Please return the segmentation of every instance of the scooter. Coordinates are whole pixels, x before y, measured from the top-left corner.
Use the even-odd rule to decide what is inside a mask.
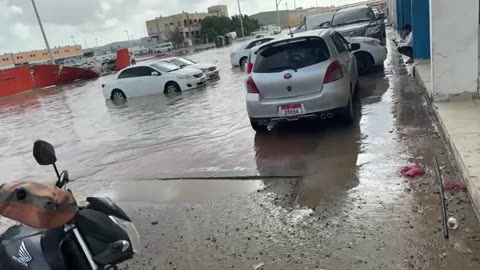
[[[117,265],[132,258],[140,249],[140,241],[138,233],[131,220],[120,207],[108,198],[97,198],[89,197],[86,206],[80,207],[72,221],[60,228],[45,230],[37,230],[21,225],[11,226],[0,238],[0,270],[113,270],[118,269]],[[69,181],[68,172],[64,170],[60,175],[55,164],[57,160],[54,147],[48,143],[41,140],[34,143],[34,156],[39,165],[53,165],[58,179],[56,186],[65,189]]]

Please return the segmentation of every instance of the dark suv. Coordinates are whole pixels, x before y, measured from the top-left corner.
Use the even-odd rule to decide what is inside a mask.
[[[363,36],[375,38],[385,44],[386,34],[385,29],[384,16],[381,12],[378,17],[377,17],[371,7],[367,5],[361,5],[357,6],[337,10],[334,14],[330,25],[338,32],[347,37],[356,37]]]

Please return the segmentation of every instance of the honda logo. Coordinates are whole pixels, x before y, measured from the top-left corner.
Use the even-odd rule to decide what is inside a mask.
[[[24,242],[22,242],[19,249],[18,254],[17,256],[12,256],[12,259],[26,267],[28,267],[28,263],[32,261],[32,258],[28,251]]]
[[[285,75],[284,73],[284,79],[288,79],[287,80],[292,78],[292,75],[290,73],[286,73]]]

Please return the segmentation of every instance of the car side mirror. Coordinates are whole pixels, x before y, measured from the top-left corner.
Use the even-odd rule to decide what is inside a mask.
[[[159,72],[153,71],[152,73],[151,71],[151,76],[159,76],[160,75]]]
[[[35,158],[38,164],[46,166],[47,165],[54,165],[57,160],[54,147],[49,143],[41,140],[37,140],[34,144],[33,151],[34,158]]]
[[[383,13],[379,13],[377,16],[377,20],[384,19],[385,19],[385,14]]]
[[[324,28],[329,28],[331,26],[331,22],[325,22],[321,24],[320,23],[319,27]]]
[[[350,51],[355,51],[360,49],[361,47],[362,46],[358,43],[351,43],[350,46]]]

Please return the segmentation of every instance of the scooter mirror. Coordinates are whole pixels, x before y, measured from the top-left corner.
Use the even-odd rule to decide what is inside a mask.
[[[41,140],[37,140],[34,144],[33,151],[33,155],[39,165],[53,165],[57,160],[54,147],[49,143]]]

